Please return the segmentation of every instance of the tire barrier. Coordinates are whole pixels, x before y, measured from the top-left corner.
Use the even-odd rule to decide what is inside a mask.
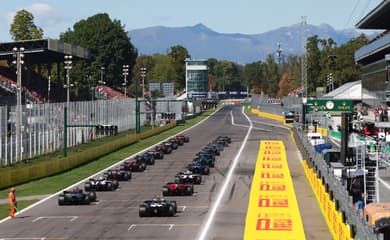
[[[0,189],[2,189],[45,177],[64,172],[81,165],[95,160],[98,158],[120,149],[141,140],[157,134],[176,126],[176,121],[171,122],[171,123],[161,127],[146,131],[140,134],[135,134],[123,137],[95,147],[88,149],[84,151],[71,154],[67,158],[62,157],[35,162],[33,160],[31,164],[16,168],[12,166],[0,170]]]
[[[261,141],[253,181],[251,185],[251,189],[245,227],[244,240],[263,239],[296,239],[305,240],[305,235],[292,180],[287,161],[285,148],[282,141]]]
[[[332,235],[334,240],[352,240],[354,236],[351,226],[345,223],[345,213],[343,217],[343,213],[338,211],[339,210],[338,201],[334,199],[333,192],[329,190],[329,185],[324,186],[323,181],[323,177],[322,179],[318,177],[317,173],[314,172],[312,168],[309,167],[306,160],[302,160],[302,165],[307,178],[311,186],[316,198],[318,202],[322,213],[324,217]]]

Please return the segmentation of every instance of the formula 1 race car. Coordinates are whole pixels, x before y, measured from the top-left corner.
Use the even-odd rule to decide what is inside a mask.
[[[179,134],[181,135],[176,135],[175,138],[178,139],[182,139],[184,143],[190,142],[189,141],[189,137],[184,135]]]
[[[225,146],[228,146],[231,142],[231,137],[227,136],[218,136],[214,141],[215,143],[219,143]]]
[[[193,185],[192,184],[184,183],[176,183],[170,182],[163,186],[162,191],[163,196],[192,196],[194,191]]]
[[[187,169],[192,172],[197,174],[208,175],[210,174],[210,170],[208,166],[205,166],[198,163],[192,163],[187,166]]]
[[[164,144],[168,143],[172,144],[170,145],[173,150],[179,149],[178,148],[179,145],[177,140],[173,139],[169,139],[168,141],[164,142]]]
[[[202,182],[202,177],[200,174],[196,174],[188,170],[186,170],[181,172],[180,172],[176,174],[175,179],[175,183],[182,183],[197,184],[201,184]]]
[[[139,216],[142,217],[151,217],[155,216],[164,217],[174,217],[177,212],[177,205],[176,201],[166,201],[165,199],[159,198],[153,198],[152,200],[148,200],[144,201],[144,203],[139,206]]]
[[[209,158],[215,161],[215,154],[211,151],[205,151],[203,150],[199,152],[196,154],[196,156],[205,157]]]
[[[179,146],[185,145],[184,144],[184,139],[180,138],[172,137],[174,138],[169,138],[171,139],[167,140],[173,143],[175,143]]]
[[[137,155],[133,158],[138,161],[138,160],[142,161],[147,164],[150,165],[154,165],[155,163],[155,161],[154,156],[148,154],[148,153],[144,153],[141,155]]]
[[[58,197],[58,204],[61,205],[76,205],[89,204],[92,202],[96,201],[96,193],[93,191],[88,192],[84,192],[82,189],[76,188],[70,191],[63,191]]]
[[[146,168],[146,163],[141,159],[135,160],[137,159],[130,159],[132,160],[127,160],[123,162],[124,163],[120,165],[120,168],[123,169],[130,171],[137,172],[143,172]]]
[[[164,158],[164,154],[162,150],[158,150],[155,148],[156,149],[151,149],[146,152],[148,154],[154,157],[154,159],[162,159]]]
[[[132,175],[131,176],[131,171],[123,169],[124,168],[121,168],[117,169],[111,169],[107,171],[103,174],[103,177],[109,180],[125,181],[129,181],[131,179]]]
[[[92,190],[93,191],[111,191],[116,190],[119,186],[119,184],[117,180],[109,180],[105,178],[101,177],[97,179],[90,178],[85,184],[84,187],[87,192]]]
[[[206,156],[199,155],[201,156],[196,156],[193,160],[193,162],[198,163],[204,166],[213,167],[215,166],[215,161],[211,158],[209,158]]]
[[[162,145],[164,149],[164,154],[170,154],[173,150],[172,143],[170,142],[163,142]]]

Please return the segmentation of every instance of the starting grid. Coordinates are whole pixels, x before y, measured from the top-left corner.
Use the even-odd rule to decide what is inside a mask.
[[[251,240],[255,239],[260,240],[275,240],[279,239],[288,240],[298,239],[302,240],[306,239],[295,193],[287,162],[285,148],[282,141],[261,141],[261,142],[251,189],[246,221],[244,236],[244,240]]]

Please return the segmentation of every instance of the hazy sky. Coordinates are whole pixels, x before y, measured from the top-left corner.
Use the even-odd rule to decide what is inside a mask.
[[[280,27],[301,22],[301,16],[306,16],[309,24],[318,25],[322,23],[327,23],[337,29],[353,28],[357,22],[383,0],[274,0],[198,0],[194,1],[182,0],[141,0],[137,1],[131,0],[59,0],[55,1],[43,0],[39,1],[29,0],[0,0],[2,13],[0,23],[0,41],[10,41],[9,27],[15,12],[21,9],[25,9],[33,13],[36,25],[43,28],[45,37],[58,38],[60,33],[73,26],[75,22],[93,15],[104,12],[108,13],[112,19],[118,19],[129,30],[159,25],[168,26],[190,26],[201,23],[216,31],[226,33],[240,33],[251,34],[260,33]]]

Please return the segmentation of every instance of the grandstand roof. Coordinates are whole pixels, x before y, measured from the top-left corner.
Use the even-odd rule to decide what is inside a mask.
[[[64,55],[72,55],[75,60],[82,59],[88,59],[90,54],[89,55],[89,50],[76,45],[65,43],[59,40],[51,39],[40,39],[38,40],[29,40],[10,42],[6,42],[0,43],[0,60],[8,60],[12,61],[13,57],[13,48],[15,47],[19,48],[24,47],[25,51],[25,59],[34,64],[45,63],[60,62],[64,61]]]
[[[362,19],[356,24],[356,27],[360,29],[390,29],[390,0],[383,0],[378,6],[371,11]]]
[[[359,81],[350,82],[346,83],[338,88],[322,96],[322,98],[328,99],[343,99],[358,100],[362,100],[362,98],[367,99],[374,99],[375,97],[366,90],[364,88],[362,91],[362,85],[361,80],[357,80]]]

